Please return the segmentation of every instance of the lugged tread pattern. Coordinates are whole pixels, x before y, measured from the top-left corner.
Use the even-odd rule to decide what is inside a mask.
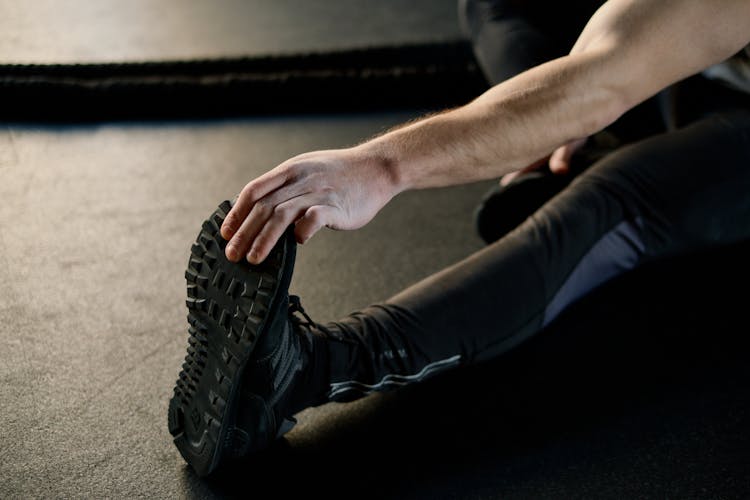
[[[233,416],[232,411],[238,395],[237,389],[245,365],[264,327],[284,273],[285,252],[289,244],[289,234],[282,237],[269,256],[261,265],[254,266],[243,260],[239,263],[231,263],[223,256],[226,243],[220,234],[220,226],[232,206],[227,200],[204,222],[192,248],[185,275],[187,285],[188,331],[189,335],[187,353],[176,383],[168,412],[168,426],[176,445],[183,456],[202,477],[214,470],[224,455],[231,455]]]

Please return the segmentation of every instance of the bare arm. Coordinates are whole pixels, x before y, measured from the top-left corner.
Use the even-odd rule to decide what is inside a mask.
[[[222,234],[230,240],[226,255],[234,261],[246,254],[251,262],[263,260],[285,228],[296,220],[297,239],[303,243],[323,226],[339,229],[354,229],[367,223],[393,196],[405,190],[458,184],[497,177],[521,168],[549,154],[559,146],[601,130],[627,110],[674,82],[730,57],[750,41],[750,0],[610,0],[592,17],[570,54],[539,66],[494,87],[465,106],[404,126],[353,148],[309,153],[292,158],[250,183],[243,190],[222,228]]]
[[[750,0],[610,0],[592,18],[569,55],[539,66],[492,88],[468,105],[383,136],[362,146],[375,150],[380,147],[394,169],[403,189],[438,186],[496,177],[525,166],[563,144],[599,131],[629,109],[671,84],[731,56],[750,41]]]

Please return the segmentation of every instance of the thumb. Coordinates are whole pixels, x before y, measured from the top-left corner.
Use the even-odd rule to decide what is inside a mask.
[[[332,206],[316,205],[308,208],[303,216],[295,222],[295,235],[298,243],[303,244],[322,228],[333,223],[335,215],[335,210]]]

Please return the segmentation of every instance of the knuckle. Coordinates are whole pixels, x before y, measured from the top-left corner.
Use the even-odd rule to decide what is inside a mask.
[[[267,213],[271,211],[273,209],[269,200],[265,198],[264,198],[260,200],[259,200],[255,203],[255,207],[259,212],[263,213]]]
[[[284,179],[288,181],[292,181],[296,179],[300,172],[300,166],[295,162],[289,162],[278,167],[280,173]]]
[[[239,197],[241,199],[248,201],[252,199],[253,187],[252,183],[249,183],[244,186],[240,192]]]
[[[283,204],[274,207],[272,211],[273,215],[279,217],[283,218],[289,215],[290,209],[287,205]]]
[[[319,190],[327,199],[330,199],[337,195],[337,190],[333,187],[327,184],[320,187]]]

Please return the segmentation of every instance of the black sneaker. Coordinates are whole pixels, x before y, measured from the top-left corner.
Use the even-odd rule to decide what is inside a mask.
[[[574,178],[596,162],[620,146],[620,141],[613,135],[605,130],[592,136],[589,140],[571,159],[570,172],[562,175],[552,173],[547,165],[536,170],[521,174],[504,186],[497,184],[487,192],[474,212],[474,222],[478,235],[488,244],[495,242],[514,229],[543,205],[567,186]]]
[[[205,223],[192,249],[186,274],[188,318],[190,335],[188,351],[169,405],[168,426],[177,447],[184,458],[201,477],[211,473],[223,462],[263,447],[291,428],[292,420],[284,421],[275,411],[295,375],[301,367],[302,356],[299,336],[290,325],[288,288],[292,275],[296,251],[296,242],[291,228],[286,232],[263,263],[254,266],[243,260],[237,264],[227,261],[224,252],[226,241],[220,236],[220,227],[232,204],[225,200]]]
[[[492,187],[484,196],[474,213],[474,222],[477,233],[485,243],[490,244],[500,239],[519,225],[545,203],[564,188],[571,181],[572,175],[556,175],[551,173],[547,167],[536,171],[523,173],[504,186],[498,184]]]

